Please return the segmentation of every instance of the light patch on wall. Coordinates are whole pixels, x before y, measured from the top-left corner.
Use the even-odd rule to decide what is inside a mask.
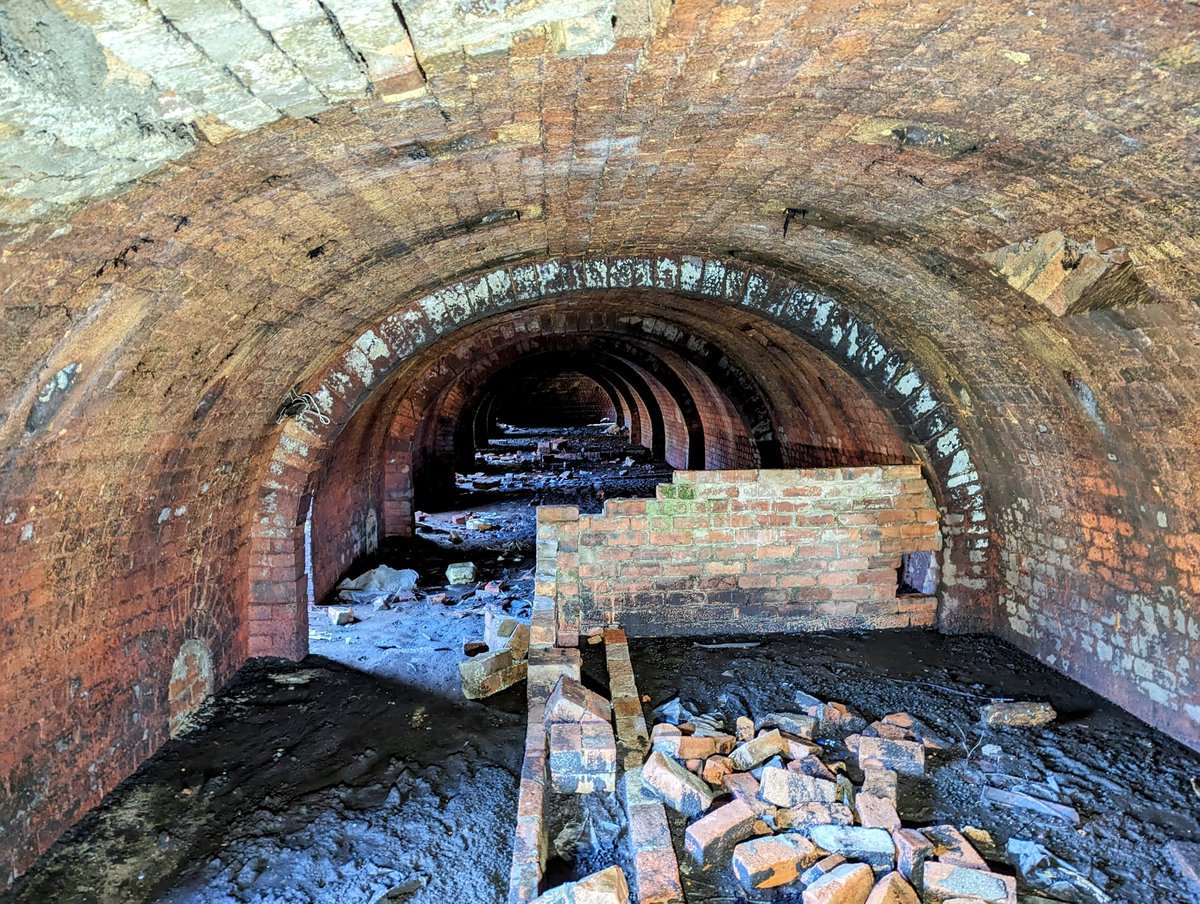
[[[213,691],[213,673],[211,656],[207,647],[201,640],[189,639],[183,643],[172,667],[168,697],[169,701],[169,727],[171,736],[175,737],[191,727],[191,717]]]

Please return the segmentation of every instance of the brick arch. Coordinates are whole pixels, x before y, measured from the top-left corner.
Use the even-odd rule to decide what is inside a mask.
[[[789,276],[737,262],[689,256],[562,258],[507,266],[443,287],[404,305],[363,332],[306,383],[320,410],[289,419],[283,426],[258,493],[249,542],[251,560],[248,594],[250,655],[303,656],[307,647],[307,611],[303,601],[302,498],[327,448],[355,412],[404,360],[468,324],[495,314],[581,292],[612,289],[682,296],[746,310],[791,332],[833,360],[885,406],[910,441],[924,450],[925,463],[941,510],[944,555],[942,598],[953,597],[956,619],[943,628],[977,627],[986,623],[996,570],[992,520],[966,432],[941,388],[925,376],[911,354],[877,327],[827,294],[808,288]]]

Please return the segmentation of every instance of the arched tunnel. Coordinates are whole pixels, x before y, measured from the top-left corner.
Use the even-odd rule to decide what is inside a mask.
[[[758,900],[751,854],[799,834],[846,867],[788,853],[795,901],[808,889],[911,884],[912,900],[947,901],[956,868],[998,888],[979,900],[1190,901],[1199,898],[1200,813],[1193,787],[1200,741],[1200,361],[1196,7],[1193,3],[838,3],[759,0],[322,0],[17,0],[0,10],[0,639],[0,901],[165,901],[369,901],[556,902],[607,869],[612,903]],[[560,781],[567,728],[599,720],[615,766]],[[737,844],[700,858],[705,820],[739,803],[755,810]],[[879,864],[829,837],[834,824],[891,834]],[[351,584],[383,567],[412,575],[377,606]],[[701,788],[697,813],[650,784],[654,757],[666,780]],[[829,784],[770,801],[769,769]],[[745,749],[764,735],[779,747],[751,767]],[[904,871],[903,852],[918,842],[928,875]]]

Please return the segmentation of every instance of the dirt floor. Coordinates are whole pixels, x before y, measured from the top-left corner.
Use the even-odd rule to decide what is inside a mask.
[[[524,730],[524,685],[479,703],[462,700],[456,668],[464,641],[482,636],[483,607],[527,615],[532,582],[534,503],[570,502],[595,512],[605,497],[649,495],[666,470],[659,464],[617,460],[571,465],[566,479],[521,469],[504,480],[502,465],[463,488],[453,510],[427,515],[413,540],[391,543],[351,573],[382,563],[419,570],[418,599],[385,609],[357,606],[358,623],[334,627],[322,606],[311,607],[311,655],[300,663],[253,661],[202,709],[192,730],[169,743],[46,854],[2,901],[193,904],[200,902],[494,904],[505,900]],[[796,708],[796,691],[851,704],[869,718],[907,710],[956,743],[908,805],[928,821],[973,826],[990,832],[996,846],[981,853],[1001,865],[1009,836],[1036,840],[1100,888],[1105,897],[1063,897],[1063,901],[1196,902],[1164,852],[1168,840],[1200,842],[1200,757],[995,639],[915,633],[748,638],[755,647],[712,649],[681,640],[633,642],[633,663],[648,709],[678,695],[693,712],[719,711],[728,718]],[[558,801],[550,812],[551,878],[566,880],[624,859],[624,820],[614,797]],[[976,708],[989,697],[1050,700],[1061,716],[1039,729],[982,729]],[[1021,791],[1077,809],[1080,825],[986,802],[984,788]],[[755,900],[732,885],[722,871],[684,873],[691,904]],[[478,584],[447,588],[442,574],[447,563],[467,560],[479,566]],[[599,689],[605,685],[601,647],[585,648],[585,680]],[[454,521],[467,512],[482,516],[495,530],[472,529]],[[511,444],[528,449],[528,435]]]

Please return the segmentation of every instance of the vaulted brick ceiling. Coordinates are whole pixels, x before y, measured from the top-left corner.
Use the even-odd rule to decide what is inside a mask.
[[[945,574],[960,591],[988,595],[998,632],[1190,743],[1200,743],[1200,693],[1190,667],[1200,656],[1200,484],[1199,165],[1200,55],[1193,2],[973,3],[726,2],[686,0],[602,39],[558,12],[493,44],[432,54],[423,77],[417,18],[409,14],[415,57],[366,58],[344,100],[325,92],[314,110],[279,103],[241,133],[196,91],[171,131],[106,156],[136,158],[119,180],[86,159],[102,152],[28,116],[43,96],[112,124],[103,104],[161,104],[163,75],[136,68],[89,1],[51,6],[79,26],[76,44],[35,47],[9,59],[1,128],[8,235],[0,260],[0,633],[0,711],[17,740],[0,751],[0,780],[28,805],[16,832],[37,840],[9,853],[18,868],[166,737],[170,665],[185,638],[203,638],[224,681],[246,657],[250,527],[273,456],[286,456],[275,412],[290,387],[312,390],[362,332],[438,289],[487,272],[546,261],[638,255],[696,255],[789,280],[833,298],[917,368],[971,450],[988,503],[990,579]],[[83,54],[108,94],[69,106],[60,73],[13,82],[13,59],[37,76],[55,54]],[[1043,281],[1082,277],[1074,314],[1046,304]],[[993,252],[1057,230],[1076,244],[1020,245],[1002,265]],[[35,754],[54,738],[71,739],[52,764]],[[720,330],[734,328],[736,298],[726,314],[705,308]],[[1092,291],[1119,271],[1123,291]],[[593,26],[608,7],[587,5]]]

